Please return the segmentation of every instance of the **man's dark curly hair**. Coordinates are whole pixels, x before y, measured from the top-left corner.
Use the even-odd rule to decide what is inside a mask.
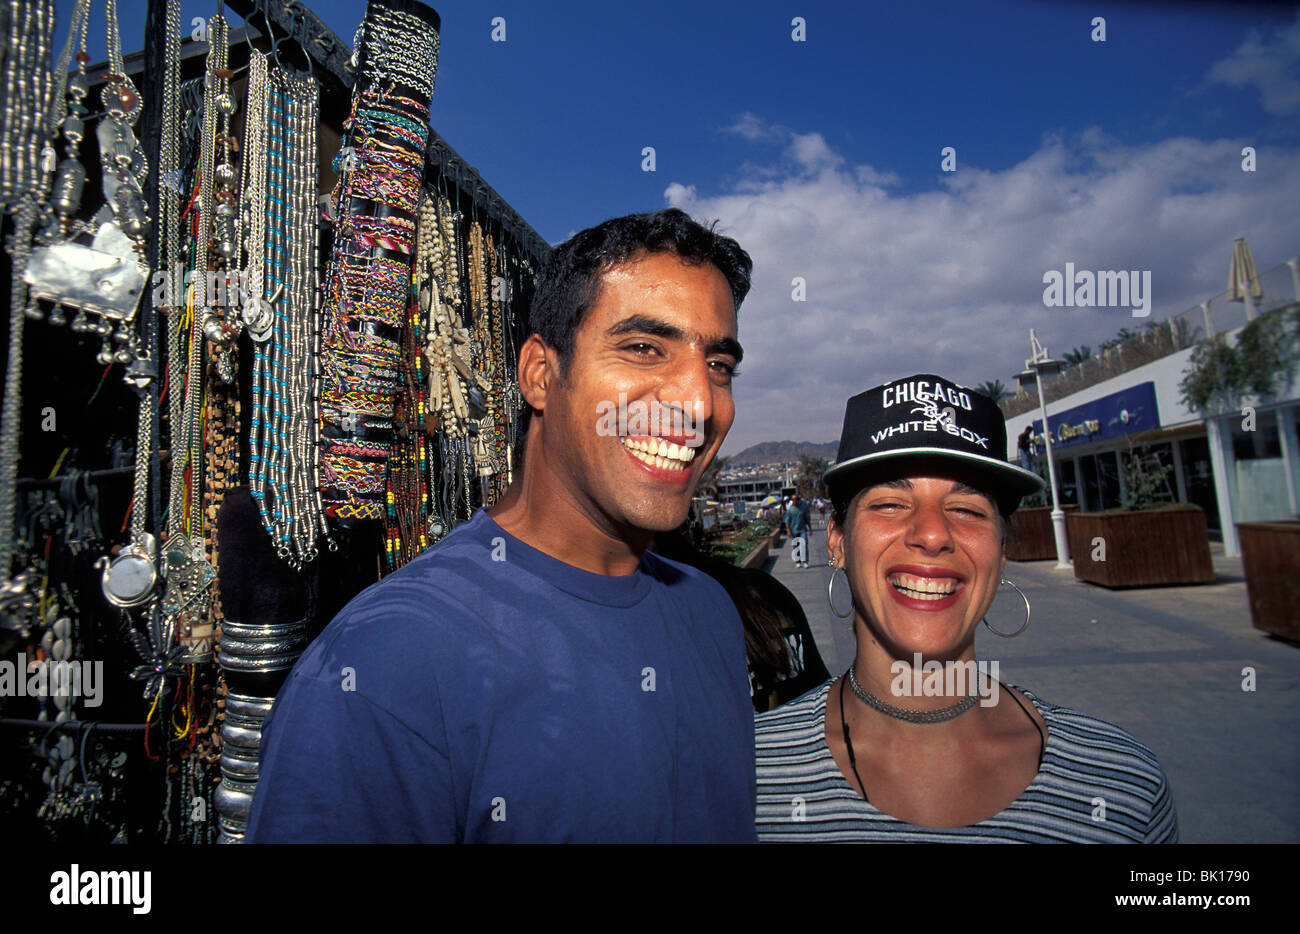
[[[642,253],[673,253],[690,265],[712,264],[726,277],[737,312],[750,287],[752,260],[734,239],[715,232],[716,221],[707,229],[678,208],[614,218],[578,233],[554,249],[539,276],[530,311],[529,329],[560,354],[563,370],[566,374],[572,359],[575,335],[589,309],[597,302],[601,273]]]

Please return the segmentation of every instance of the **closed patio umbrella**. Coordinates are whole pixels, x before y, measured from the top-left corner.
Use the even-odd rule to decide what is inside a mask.
[[[1244,237],[1238,237],[1234,242],[1228,289],[1230,302],[1244,302],[1247,320],[1253,320],[1256,316],[1254,300],[1262,297],[1263,293],[1250,249]]]

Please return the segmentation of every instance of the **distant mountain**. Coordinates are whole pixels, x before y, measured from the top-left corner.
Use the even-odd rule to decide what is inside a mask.
[[[795,463],[804,455],[823,458],[828,461],[834,461],[838,448],[838,442],[830,442],[819,444],[808,442],[778,441],[768,441],[753,445],[730,457],[728,466],[733,467],[748,464]]]

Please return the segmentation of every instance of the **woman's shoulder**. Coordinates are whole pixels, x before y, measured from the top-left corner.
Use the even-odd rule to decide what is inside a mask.
[[[1176,843],[1179,838],[1177,815],[1168,779],[1153,751],[1124,728],[1071,707],[1053,704],[1022,688],[1014,688],[1031,700],[1043,717],[1050,731],[1040,774],[1027,792],[1026,798],[1049,800],[1077,798],[1092,808],[1090,819],[1097,830],[1105,826],[1129,839],[1149,843]]]
[[[830,679],[799,696],[771,710],[755,714],[755,733],[760,736],[784,733],[803,728],[814,727],[820,732],[826,701],[826,696],[833,679]]]
[[[1015,689],[1031,700],[1048,725],[1050,731],[1063,746],[1101,751],[1116,755],[1128,755],[1160,770],[1158,760],[1151,749],[1122,727],[1074,708],[1053,703],[1024,688],[1012,685]]]
[[[1154,752],[1123,727],[1073,708],[1051,703],[1025,689],[1015,688],[1031,700],[1042,715],[1050,733],[1045,754],[1053,759],[1052,772],[1063,778],[1067,776],[1092,782],[1151,802],[1159,809],[1172,808],[1168,779]]]

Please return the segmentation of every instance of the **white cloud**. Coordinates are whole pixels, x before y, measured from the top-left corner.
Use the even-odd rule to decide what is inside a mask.
[[[747,354],[735,389],[739,414],[725,447],[728,454],[761,440],[829,441],[838,438],[846,398],[890,378],[928,370],[971,385],[993,378],[1010,385],[1028,353],[1029,327],[1058,355],[1081,343],[1095,346],[1119,330],[1174,315],[1224,289],[1234,236],[1247,236],[1261,271],[1294,256],[1300,246],[1300,217],[1278,206],[1300,203],[1300,154],[1293,150],[1260,149],[1258,173],[1240,171],[1242,141],[1177,138],[1130,148],[1094,129],[1071,138],[1049,137],[1019,164],[997,172],[965,164],[954,174],[941,176],[938,190],[898,194],[896,176],[867,165],[850,165],[817,134],[788,134],[779,171],[765,166],[759,176],[717,196],[703,196],[693,187],[676,181],[665,190],[667,201],[702,219],[716,219],[755,259],[754,286],[740,313],[740,337]],[[1153,301],[1151,317],[1134,320],[1127,309],[1049,309],[1042,304],[1044,273],[1070,262],[1080,269],[1151,270]],[[791,302],[792,279],[807,280],[807,302]]]
[[[805,171],[814,172],[827,168],[834,168],[843,162],[842,157],[832,151],[820,133],[795,134],[790,142],[789,151],[792,156]]]
[[[1270,38],[1262,38],[1257,31],[1251,31],[1231,55],[1213,64],[1208,72],[1208,81],[1237,88],[1254,87],[1259,93],[1261,106],[1269,113],[1280,116],[1300,112],[1300,13],[1295,22],[1288,26],[1275,29]]]
[[[721,132],[737,135],[752,142],[766,141],[783,144],[781,165],[762,165],[746,163],[743,168],[751,184],[779,176],[782,169],[815,173],[827,168],[836,168],[844,162],[843,157],[834,151],[820,132],[798,133],[786,126],[769,122],[750,112],[745,112],[730,126],[722,128]],[[897,176],[883,175],[873,181],[879,183],[896,183]]]
[[[752,113],[746,112],[739,117],[735,123],[728,127],[724,128],[723,132],[733,133],[749,140],[754,141],[772,136],[774,132],[773,126]]]

